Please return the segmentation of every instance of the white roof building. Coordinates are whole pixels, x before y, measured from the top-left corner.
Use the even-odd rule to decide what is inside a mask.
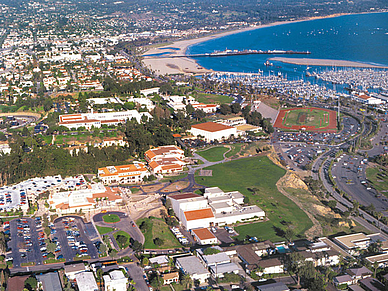
[[[202,283],[204,283],[210,276],[210,274],[202,264],[198,258],[194,256],[188,256],[186,257],[177,258],[176,261],[176,265],[183,273],[187,274],[191,275],[190,276],[193,280],[197,280]]]
[[[96,281],[92,272],[83,272],[75,274],[75,277],[79,291],[99,291]]]
[[[105,285],[105,291],[126,291],[127,289],[127,285],[128,279],[126,278],[121,270],[114,270],[109,273],[109,275],[104,275],[103,277]]]

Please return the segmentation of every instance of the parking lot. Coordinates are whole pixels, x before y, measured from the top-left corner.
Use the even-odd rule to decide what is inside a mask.
[[[21,219],[15,219],[10,221],[9,223],[5,222],[4,227],[5,233],[8,229],[11,235],[11,239],[8,243],[8,247],[11,249],[11,253],[6,258],[13,260],[14,267],[20,267],[22,263],[34,262],[38,265],[42,264],[44,259],[43,255],[47,252],[40,250],[44,250],[45,244],[44,240],[44,236],[41,225],[40,219],[35,220],[30,218],[25,218]]]
[[[290,145],[286,145],[282,146],[282,151],[286,154],[288,159],[296,166],[303,169],[309,163],[313,161],[315,157],[327,151],[327,147],[323,146],[310,146],[303,144],[288,144]]]
[[[62,254],[66,261],[73,261],[76,256],[83,257],[87,257],[88,255],[92,259],[98,258],[98,251],[94,243],[97,242],[98,235],[96,233],[90,237],[89,235],[90,231],[89,226],[85,224],[81,218],[77,217],[62,217],[57,219],[54,223],[55,229],[55,233],[51,235],[54,242],[58,242],[62,249]],[[94,239],[92,243],[90,238]]]
[[[211,230],[213,233],[221,243],[233,243],[234,241],[231,237],[238,235],[235,231],[235,230],[229,227],[227,230],[225,227],[212,227]]]

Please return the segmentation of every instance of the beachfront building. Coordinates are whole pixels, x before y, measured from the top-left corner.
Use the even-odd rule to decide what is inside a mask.
[[[104,200],[104,205],[115,205],[118,203],[122,202],[122,198],[118,190],[105,186],[101,184],[89,184],[86,189],[82,189],[71,191],[63,191],[52,193],[49,196],[48,202],[51,208],[55,209],[57,213],[64,214],[69,213],[73,213],[80,210],[85,211],[96,209],[97,205],[97,200]]]
[[[359,95],[351,95],[352,99],[356,101],[357,102],[364,104],[371,105],[379,105],[385,103],[382,99],[377,98],[365,95],[366,94],[361,94]]]
[[[145,158],[153,174],[171,174],[183,171],[184,167],[186,164],[185,160],[184,151],[180,148],[173,145],[163,146],[152,149],[145,152]]]
[[[195,124],[197,125],[192,125],[190,131],[191,134],[196,137],[200,137],[204,138],[208,142],[216,140],[220,141],[226,139],[230,138],[232,136],[237,136],[237,130],[235,127],[218,123],[212,122],[205,122],[207,123]]]
[[[120,124],[124,123],[128,120],[135,119],[139,124],[141,121],[143,116],[146,116],[148,118],[153,118],[148,112],[144,112],[140,113],[136,110],[130,110],[126,111],[115,112],[99,113],[84,113],[74,114],[60,115],[58,126],[64,126],[70,129],[77,129],[81,127],[84,127],[89,130],[93,127],[95,128],[99,128],[103,125],[111,126],[112,125],[116,126]]]
[[[130,184],[139,183],[143,182],[144,178],[149,176],[150,174],[149,172],[143,163],[135,162],[129,165],[115,166],[109,166],[98,169],[98,178],[105,184]]]

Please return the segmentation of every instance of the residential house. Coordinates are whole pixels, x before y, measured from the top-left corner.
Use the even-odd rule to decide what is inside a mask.
[[[44,291],[55,291],[62,290],[60,279],[57,272],[51,272],[44,274],[36,275],[36,278],[41,285],[43,290]]]
[[[86,270],[85,266],[83,262],[74,264],[66,265],[65,264],[64,271],[65,274],[69,280],[73,280],[75,279],[75,275],[81,272],[85,272]]]
[[[180,257],[176,259],[176,267],[181,270],[184,274],[189,274],[192,279],[194,280],[198,280],[200,283],[204,283],[210,276],[210,275],[209,271],[205,268],[197,257],[193,256],[189,256],[185,257]]]
[[[340,275],[342,276],[338,276],[334,277],[333,282],[335,285],[336,286],[345,285],[343,284],[349,285],[353,284],[353,280],[351,276],[349,275]]]
[[[121,270],[113,270],[115,271],[111,271],[108,275],[104,275],[103,278],[105,286],[105,291],[126,291],[127,287],[128,279],[126,278]]]
[[[371,277],[372,276],[372,272],[367,268],[364,266],[360,268],[351,268],[346,270],[346,273],[352,277],[353,283],[357,283],[359,280]]]
[[[76,274],[75,273],[75,278],[78,288],[79,291],[99,291],[99,289],[97,285],[97,283],[94,276],[92,272],[81,272]]]
[[[284,273],[284,264],[277,258],[270,258],[268,259],[262,259],[257,262],[257,265],[260,270],[259,275],[266,274],[279,274]]]
[[[168,285],[172,283],[178,283],[179,279],[179,272],[170,272],[172,273],[168,273],[162,274],[163,284],[164,285]]]

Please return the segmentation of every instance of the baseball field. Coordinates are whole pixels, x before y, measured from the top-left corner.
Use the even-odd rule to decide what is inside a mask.
[[[274,125],[274,127],[282,129],[297,130],[316,131],[320,131],[335,132],[337,127],[336,112],[331,110],[318,108],[308,107],[310,108],[293,108],[281,110],[280,111]]]

